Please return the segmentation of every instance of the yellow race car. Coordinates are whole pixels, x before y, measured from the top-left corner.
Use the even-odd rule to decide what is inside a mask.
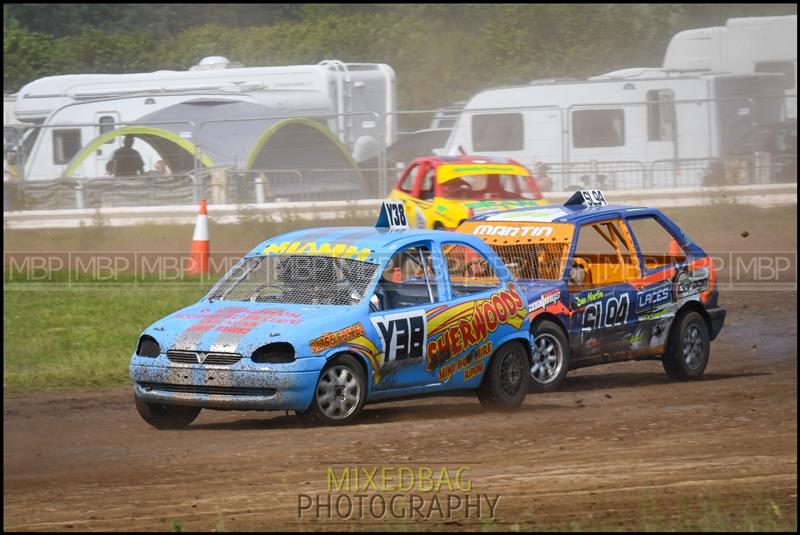
[[[434,156],[418,158],[412,161],[400,178],[388,198],[403,201],[409,220],[409,224],[418,228],[437,229],[455,229],[466,219],[483,213],[511,208],[527,207],[547,204],[529,170],[514,160],[462,155],[447,157]]]

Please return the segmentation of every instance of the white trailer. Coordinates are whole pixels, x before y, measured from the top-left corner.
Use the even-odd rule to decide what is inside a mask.
[[[663,64],[664,69],[687,72],[698,71],[729,72],[735,74],[780,73],[786,76],[784,87],[787,97],[787,118],[796,120],[797,72],[797,15],[784,16],[737,18],[728,19],[725,26],[702,28],[683,31],[673,36],[667,48]]]
[[[392,115],[396,108],[395,74],[387,64],[352,64],[331,60],[312,65],[277,67],[244,67],[217,56],[206,58],[188,71],[160,71],[149,73],[110,75],[89,74],[46,77],[27,84],[17,93],[16,112],[18,119],[31,125],[17,149],[24,160],[25,180],[53,179],[62,175],[72,157],[90,140],[118,126],[132,123],[143,116],[172,105],[200,98],[222,98],[257,103],[275,110],[276,116],[305,117],[332,115],[327,119],[321,118],[350,150],[371,138],[388,146],[396,140],[396,126]],[[82,176],[101,176],[105,174],[105,164],[117,146],[103,147],[77,171]],[[147,162],[158,157],[154,151],[141,143],[134,146]],[[386,124],[382,127],[380,119],[387,116]]]
[[[662,69],[634,68],[609,73],[584,80],[548,80],[521,86],[496,88],[482,91],[468,101],[457,121],[443,153],[455,156],[462,147],[468,153],[512,158],[530,166],[536,163],[559,164],[574,162],[608,162],[633,161],[648,164],[657,160],[723,157],[746,146],[754,125],[780,122],[783,118],[782,77],[774,74],[737,75],[723,74],[690,74],[671,73]]]

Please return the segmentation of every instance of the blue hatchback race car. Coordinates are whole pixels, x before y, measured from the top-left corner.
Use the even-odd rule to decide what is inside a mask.
[[[136,404],[142,418],[159,429],[189,426],[203,408],[227,410],[292,410],[330,424],[345,424],[356,418],[365,403],[401,397],[467,389],[476,391],[483,406],[517,408],[527,395],[531,352],[528,305],[517,284],[493,250],[478,237],[442,231],[409,230],[400,203],[386,202],[376,227],[320,228],[292,231],[261,243],[247,254],[197,303],[157,321],[142,333],[130,365]]]

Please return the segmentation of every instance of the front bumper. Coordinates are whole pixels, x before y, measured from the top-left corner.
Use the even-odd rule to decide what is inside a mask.
[[[246,365],[234,367],[226,366],[181,365],[169,362],[163,356],[153,359],[134,356],[129,369],[135,395],[142,400],[148,402],[199,407],[223,410],[305,410],[310,406],[321,368],[324,363],[324,359],[301,359],[292,364],[294,369],[287,369],[288,365]]]
[[[726,309],[719,307],[707,309],[711,327],[710,332],[710,340],[714,340],[718,335],[723,326],[726,315]]]

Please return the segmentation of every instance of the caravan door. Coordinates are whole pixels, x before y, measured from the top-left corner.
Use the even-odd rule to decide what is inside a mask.
[[[785,117],[783,90],[784,79],[781,75],[762,74],[747,76],[719,75],[713,78],[715,105],[715,128],[717,132],[717,157],[734,156],[747,156],[754,151],[763,149],[753,135],[758,125],[779,124]]]
[[[108,141],[97,149],[91,163],[88,162],[87,168],[93,170],[92,177],[102,177],[106,175],[106,168],[107,162],[111,159],[114,152],[118,147],[117,139],[113,139]],[[97,124],[93,138],[114,130],[120,121],[119,113],[111,111],[95,112],[94,122]]]

